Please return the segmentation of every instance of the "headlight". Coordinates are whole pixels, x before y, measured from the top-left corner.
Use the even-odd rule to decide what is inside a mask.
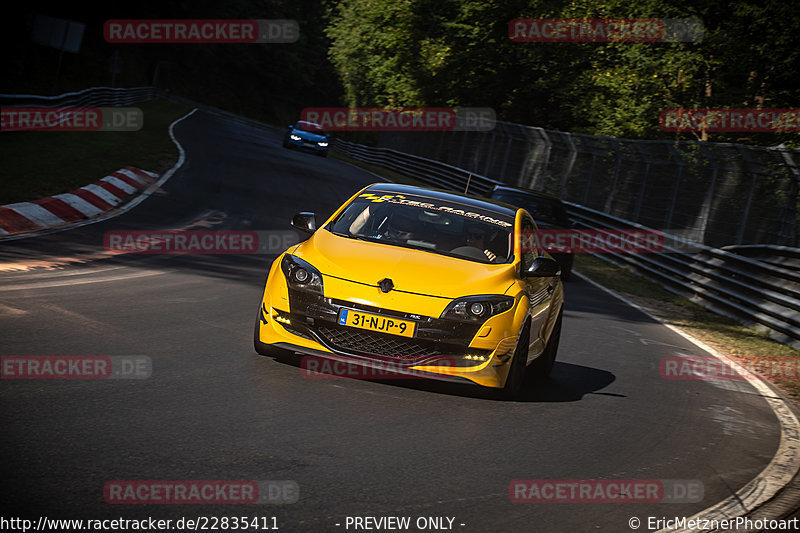
[[[301,137],[297,135],[293,134],[291,134],[290,137],[291,140],[297,141],[301,140]]]
[[[513,306],[514,298],[510,296],[500,295],[483,295],[479,296],[470,296],[457,299],[450,303],[439,318],[471,322],[483,322],[490,317],[508,310]]]
[[[317,144],[321,147],[326,147],[328,146],[328,142],[318,142]]]
[[[290,288],[300,290],[315,292],[323,295],[323,285],[321,273],[317,269],[307,262],[289,254],[285,254],[281,262],[281,268]]]

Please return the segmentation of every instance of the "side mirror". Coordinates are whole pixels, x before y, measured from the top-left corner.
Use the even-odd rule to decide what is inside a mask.
[[[523,272],[523,277],[527,278],[534,277],[553,277],[561,275],[561,266],[554,260],[544,256],[540,256],[535,258],[530,268]]]
[[[291,225],[295,228],[306,233],[312,234],[317,230],[315,213],[311,212],[300,212],[292,217]]]

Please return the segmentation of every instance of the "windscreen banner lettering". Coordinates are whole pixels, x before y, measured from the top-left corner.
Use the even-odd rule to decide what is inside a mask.
[[[438,205],[428,202],[410,199],[403,195],[394,195],[390,194],[384,195],[379,195],[370,193],[366,193],[359,196],[359,198],[364,198],[373,203],[385,202],[394,204],[411,206],[434,211],[440,211],[496,225],[502,227],[512,227],[512,223],[494,218],[487,215],[450,206]]]

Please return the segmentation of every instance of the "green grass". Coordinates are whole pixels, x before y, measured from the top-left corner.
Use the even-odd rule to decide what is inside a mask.
[[[190,111],[189,107],[163,101],[153,101],[133,106],[142,109],[144,121],[143,127],[140,131],[128,132],[96,131],[92,132],[3,132],[0,144],[0,159],[3,163],[0,172],[0,205],[30,200],[70,191],[98,180],[118,169],[129,165],[160,174],[172,166],[178,158],[177,151],[168,134],[168,128],[171,122]]]

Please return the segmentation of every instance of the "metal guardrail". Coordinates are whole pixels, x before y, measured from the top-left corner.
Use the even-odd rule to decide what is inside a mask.
[[[566,200],[651,227],[692,236],[692,240],[714,247],[748,244],[769,244],[800,247],[800,149],[682,140],[634,140],[551,130],[519,124],[497,121],[492,131],[386,131],[379,134],[377,146],[440,161],[512,185],[547,192]]]
[[[282,128],[277,126],[272,125],[211,106],[200,103],[180,96],[170,92],[159,89],[156,95],[158,97],[172,102],[197,108],[203,111],[210,113],[260,129],[264,129],[281,134],[286,132],[286,128]]]
[[[0,105],[9,106],[53,107],[70,107],[83,108],[103,106],[123,106],[153,100],[156,96],[158,90],[154,87],[120,88],[102,87],[93,87],[81,91],[65,93],[60,95],[50,96],[15,94],[0,94]]]
[[[767,332],[778,341],[800,349],[800,272],[687,240],[677,235],[663,234],[664,246],[660,253],[604,253],[597,256],[615,264],[630,267],[644,276],[656,281],[672,292],[687,297],[706,308]],[[470,192],[485,195],[494,185],[503,183],[447,164],[386,148],[374,148],[336,139],[334,149],[351,158],[386,168],[442,189],[463,191],[470,179]],[[653,231],[645,226],[570,202],[565,202],[570,215],[579,227],[596,230],[632,228]]]
[[[470,191],[485,195],[499,182],[444,163],[408,154],[387,148],[375,148],[353,143],[335,138],[334,149],[353,159],[381,166],[446,190],[465,190],[468,180]]]

